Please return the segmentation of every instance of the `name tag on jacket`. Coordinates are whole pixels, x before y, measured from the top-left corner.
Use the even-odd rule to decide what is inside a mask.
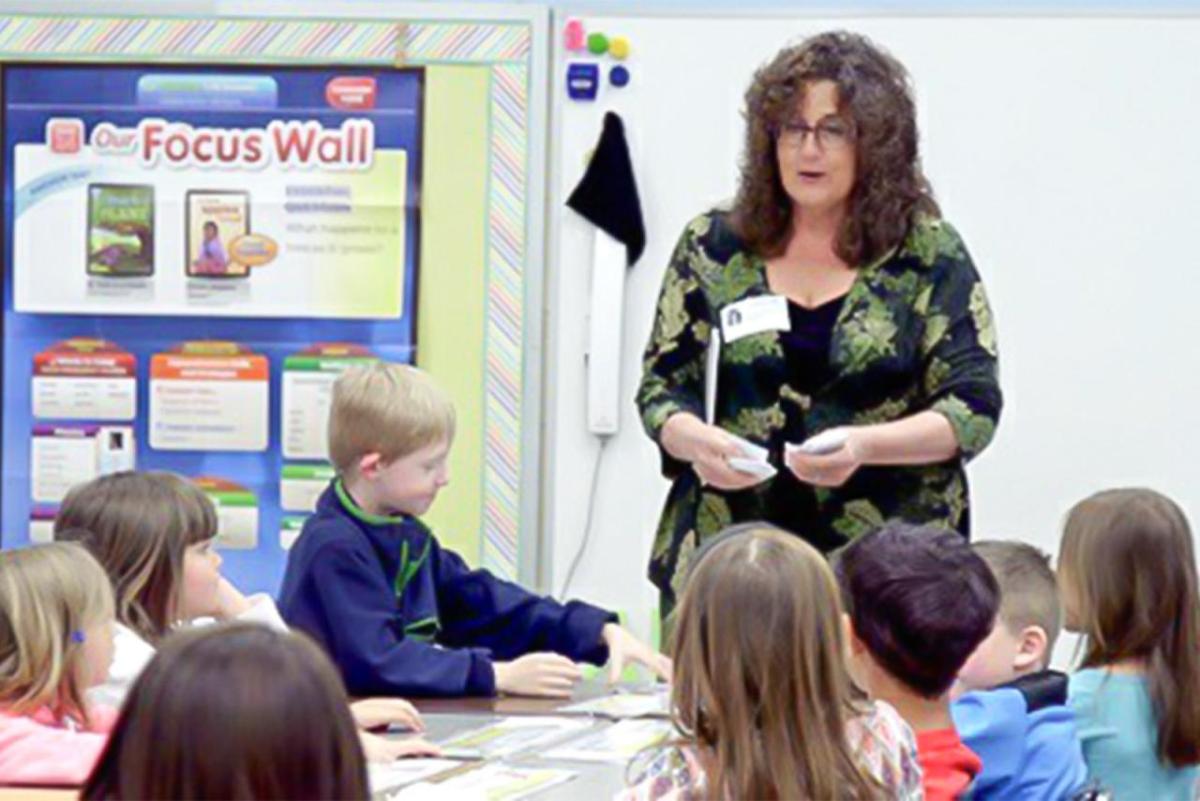
[[[720,316],[722,339],[724,343],[730,343],[743,337],[772,330],[785,331],[791,330],[786,297],[779,295],[763,295],[747,298],[727,305],[720,310]]]

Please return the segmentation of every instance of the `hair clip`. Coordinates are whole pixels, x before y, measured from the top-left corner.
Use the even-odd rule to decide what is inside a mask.
[[[82,644],[85,640],[84,632],[77,630],[70,632],[70,641]]]

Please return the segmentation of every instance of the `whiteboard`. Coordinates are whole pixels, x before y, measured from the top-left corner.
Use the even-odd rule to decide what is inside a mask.
[[[1016,17],[713,18],[581,16],[588,28],[629,37],[631,84],[620,90],[604,87],[593,105],[567,100],[561,30],[567,15],[553,24],[548,272],[547,431],[543,498],[545,580],[558,592],[584,532],[589,482],[598,440],[586,433],[583,357],[591,228],[562,204],[579,177],[606,108],[622,115],[631,141],[648,232],[648,248],[626,283],[621,430],[605,448],[590,541],[569,593],[626,610],[634,627],[647,632],[658,594],[643,576],[667,483],[659,477],[657,453],[637,421],[633,398],[663,270],[679,233],[691,217],[733,195],[742,134],[741,97],[754,69],[785,44],[825,29],[843,28],[867,34],[905,63],[915,81],[924,163],[945,215],[961,232],[985,281],[997,318],[1005,408],[996,440],[970,468],[974,538],[1023,538],[1055,554],[1064,514],[1071,504],[1098,488],[1145,484],[1170,494],[1193,515],[1200,513],[1196,458],[1200,445],[1200,374],[1196,359],[1200,271],[1193,238],[1200,205],[1200,107],[1193,101],[1200,82],[1200,19]]]

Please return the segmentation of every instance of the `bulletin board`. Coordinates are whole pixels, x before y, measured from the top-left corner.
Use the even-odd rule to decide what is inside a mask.
[[[185,17],[26,15],[0,16],[4,198],[2,545],[10,547],[48,539],[55,507],[70,486],[99,474],[127,468],[172,470],[195,480],[217,503],[226,573],[246,591],[276,591],[289,547],[331,471],[323,450],[329,388],[339,371],[369,358],[415,363],[435,376],[456,402],[459,419],[449,486],[426,518],[441,539],[471,561],[511,578],[532,570],[519,545],[535,521],[537,481],[521,481],[536,461],[536,370],[526,370],[525,351],[540,333],[524,309],[539,302],[538,237],[529,235],[541,212],[540,173],[527,156],[537,142],[537,39],[545,35],[544,9],[489,9],[488,20],[448,10],[444,19],[357,17],[304,17],[302,5],[287,15]]]

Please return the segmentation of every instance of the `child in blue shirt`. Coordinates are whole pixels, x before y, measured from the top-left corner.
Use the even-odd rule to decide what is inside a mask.
[[[1029,544],[1014,542],[979,542],[973,548],[991,570],[1001,591],[1000,610],[991,632],[960,669],[951,713],[962,741],[980,756],[983,766],[972,787],[972,801],[995,799],[1038,801],[1073,797],[1086,784],[1087,774],[1071,708],[1067,704],[1068,677],[1046,667],[1060,628],[1061,615],[1057,584],[1047,556]]]
[[[1067,516],[1060,552],[1059,567],[1067,629],[1084,635],[1082,668],[1070,678],[1070,704],[1076,712],[1089,774],[1110,790],[1118,801],[1148,799],[1167,801],[1193,799],[1200,772],[1200,601],[1197,590],[1196,558],[1189,523],[1177,503],[1148,489],[1119,489],[1098,493],[1077,504]]]
[[[454,407],[424,372],[403,365],[379,363],[349,369],[334,385],[329,427],[329,450],[339,476],[327,488],[289,555],[279,607],[290,626],[304,630],[324,646],[340,670],[351,695],[441,696],[510,694],[567,697],[581,674],[575,662],[611,663],[610,679],[616,679],[627,660],[645,664],[665,679],[671,664],[617,624],[615,615],[577,600],[564,605],[467,566],[461,556],[443,547],[419,519],[448,481],[447,458],[454,431]]]

